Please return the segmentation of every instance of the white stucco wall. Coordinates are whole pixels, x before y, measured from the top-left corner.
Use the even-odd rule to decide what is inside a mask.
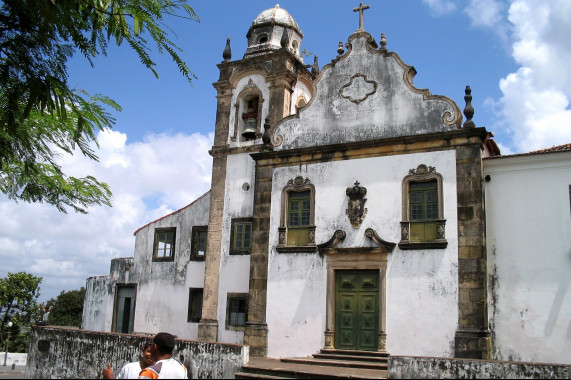
[[[111,331],[113,304],[113,292],[109,294],[110,280],[110,276],[95,276],[89,277],[86,281],[86,296],[84,302],[82,317],[82,329],[94,331]]]
[[[326,258],[321,258],[318,253],[278,254],[274,248],[278,242],[278,228],[280,224],[281,194],[288,181],[298,176],[308,178],[315,187],[315,209],[316,243],[320,244],[330,239],[336,229],[343,229],[348,236],[338,247],[361,247],[374,245],[364,234],[365,229],[372,228],[386,241],[398,243],[400,239],[400,222],[402,218],[402,179],[420,164],[434,166],[443,178],[444,213],[448,245],[447,249],[401,251],[398,247],[388,256],[387,279],[387,349],[392,354],[453,356],[454,339],[458,318],[457,293],[458,285],[456,187],[456,160],[454,150],[331,162],[275,169],[273,175],[267,305],[268,341],[268,357],[305,356],[318,352],[324,345],[326,294]],[[347,205],[346,188],[352,186],[358,180],[368,190],[366,207],[368,212],[359,229],[353,229],[345,212]]]
[[[570,210],[571,152],[518,156],[484,160],[484,173],[490,176],[490,181],[485,183],[486,203],[490,320],[493,335],[494,359],[571,364],[571,214]]]
[[[180,339],[197,339],[198,323],[187,322],[189,295],[189,287],[204,288],[204,261],[190,261],[192,230],[192,226],[207,226],[209,215],[210,194],[208,193],[188,206],[170,215],[164,217],[139,230],[136,235],[134,269],[137,286],[134,331],[154,334],[163,330],[175,335]],[[175,258],[173,262],[152,262],[154,235],[155,228],[176,227],[175,250]]]
[[[370,48],[367,34],[354,34],[349,41],[352,47],[333,65],[325,65],[315,84],[316,92],[313,100],[299,117],[288,119],[277,125],[273,137],[275,144],[274,149],[278,150],[335,144],[401,136],[419,135],[434,132],[453,130],[462,118],[460,111],[452,100],[442,96],[434,97],[420,90],[415,89],[407,73],[409,67],[401,61],[396,53],[385,54]]]
[[[298,81],[295,86],[291,97],[291,101],[290,114],[295,114],[297,111],[296,107],[298,99],[302,96],[305,98],[306,104],[310,102],[312,96],[311,94],[311,90],[306,84],[301,81]]]
[[[255,177],[255,163],[248,153],[231,155],[228,159],[226,173],[225,202],[221,243],[220,277],[217,316],[219,325],[218,336],[220,342],[243,344],[243,331],[228,329],[226,321],[227,297],[228,293],[248,293],[249,285],[250,255],[230,255],[231,233],[231,224],[232,218],[240,218],[253,217],[253,204]]]

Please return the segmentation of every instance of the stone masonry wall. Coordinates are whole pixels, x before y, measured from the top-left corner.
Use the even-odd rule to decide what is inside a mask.
[[[571,379],[571,366],[553,364],[518,362],[477,360],[442,358],[419,357],[389,356],[388,375],[389,379],[493,379]]]
[[[124,364],[138,360],[143,343],[152,338],[147,336],[96,332],[76,329],[33,326],[32,330],[26,374],[26,378],[100,378],[103,367],[110,363],[116,376]],[[234,378],[234,373],[240,370],[241,366],[249,361],[249,348],[239,345],[201,342],[186,340],[177,340],[173,357],[181,361],[187,368],[189,378],[196,379]]]

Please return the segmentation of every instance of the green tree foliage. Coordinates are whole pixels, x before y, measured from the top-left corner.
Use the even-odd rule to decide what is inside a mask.
[[[75,327],[80,328],[81,326],[83,309],[83,305],[85,297],[85,289],[83,286],[80,290],[63,291],[58,295],[56,299],[50,299],[45,306],[47,308],[53,306],[53,310],[50,314],[49,321],[49,325]]]
[[[26,341],[30,326],[39,316],[40,307],[37,303],[37,299],[40,293],[39,286],[43,278],[23,272],[18,273],[10,273],[4,278],[0,279],[0,314],[2,317],[0,321],[0,327],[1,347],[4,347],[7,338],[10,337],[11,348],[16,352],[27,352],[27,345]],[[9,330],[7,324],[10,320],[14,325]]]
[[[198,21],[198,17],[185,0],[3,0],[0,4],[0,191],[15,201],[44,202],[53,205],[60,211],[66,212],[66,206],[84,214],[90,205],[111,205],[111,192],[107,185],[90,176],[83,178],[67,177],[57,163],[58,154],[78,151],[93,160],[98,160],[92,146],[97,146],[96,135],[98,131],[113,125],[115,121],[105,109],[109,107],[120,111],[119,105],[103,95],[91,96],[83,91],[70,88],[67,81],[66,63],[78,51],[93,65],[93,59],[104,54],[109,43],[126,44],[137,53],[142,63],[158,77],[147,40],[152,41],[159,53],[168,53],[189,83],[195,77],[178,54],[182,51],[170,40],[164,20],[165,16],[176,16]]]

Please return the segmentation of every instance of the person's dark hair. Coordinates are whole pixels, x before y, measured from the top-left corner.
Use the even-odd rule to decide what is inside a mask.
[[[141,351],[144,351],[151,346],[153,342],[149,341],[148,341],[144,343],[141,349]]]
[[[156,335],[153,339],[153,343],[157,345],[157,347],[161,353],[166,354],[172,354],[175,346],[175,340],[174,336],[170,334],[165,332],[161,332]]]

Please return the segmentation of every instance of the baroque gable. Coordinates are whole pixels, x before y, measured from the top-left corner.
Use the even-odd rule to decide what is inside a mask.
[[[286,118],[273,128],[274,149],[280,150],[363,141],[395,137],[443,132],[461,128],[462,114],[455,102],[446,97],[433,95],[427,90],[417,89],[411,81],[416,73],[414,68],[404,63],[396,53],[387,51],[384,45],[379,49],[373,39],[367,32],[357,31],[349,39],[346,52],[340,47],[340,55],[322,70],[316,81],[316,95],[299,114]]]

